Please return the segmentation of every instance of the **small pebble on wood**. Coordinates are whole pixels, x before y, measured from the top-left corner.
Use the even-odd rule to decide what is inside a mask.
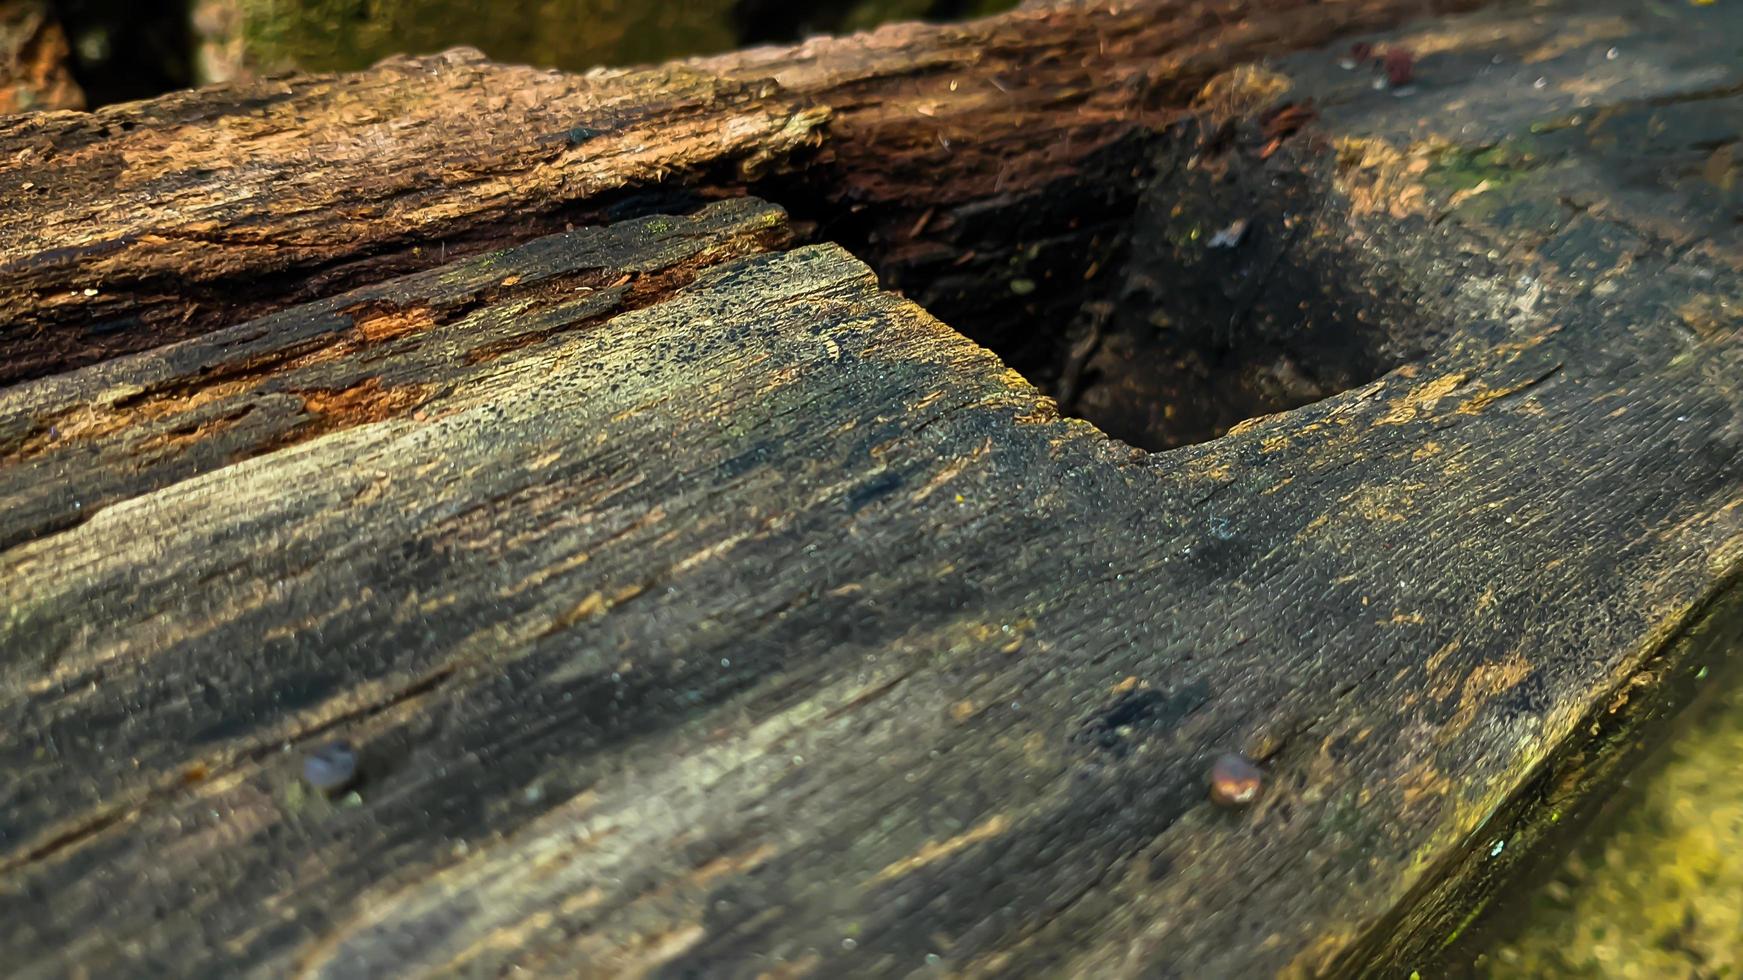
[[[1263,773],[1256,765],[1240,755],[1227,753],[1218,757],[1212,767],[1210,775],[1210,795],[1213,802],[1223,807],[1241,807],[1253,803],[1260,795],[1263,784]]]
[[[303,777],[313,788],[330,795],[335,794],[351,786],[357,778],[357,755],[347,742],[337,741],[328,744],[311,752],[305,757],[303,765]]]

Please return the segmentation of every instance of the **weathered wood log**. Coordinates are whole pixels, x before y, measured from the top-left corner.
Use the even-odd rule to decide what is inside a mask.
[[[1425,964],[1623,767],[1646,728],[1743,643],[1743,395],[1732,147],[1743,127],[1733,8],[1643,12],[1621,1],[1440,19],[1391,40],[1417,52],[1421,87],[1405,99],[1337,66],[1338,48],[1281,54],[1423,8],[1363,3],[1079,7],[946,28],[910,27],[651,72],[569,78],[447,58],[0,125],[0,189],[29,204],[0,217],[8,353],[20,383],[0,393],[0,766],[0,957],[23,973],[542,973],[1259,975],[1403,971]],[[770,191],[934,307],[983,311],[979,332],[1023,362],[1022,334],[1049,333],[1055,391],[1156,445],[1348,385],[1350,390],[1177,451],[1147,454],[1082,423],[834,244],[797,245],[778,208],[738,198],[662,217],[674,194],[637,194],[662,171],[701,199]],[[1219,753],[1242,752],[1264,769],[1260,801],[1232,811],[1208,802],[1206,772]],[[302,755],[338,738],[359,747],[361,783],[329,800],[302,781]],[[1034,246],[1110,267],[1068,287],[1069,260],[1021,266]],[[1060,345],[1066,322],[993,319],[1081,307],[1091,330]],[[1101,199],[1092,223],[1036,203]]]
[[[46,380],[12,393],[0,419],[0,438],[10,464],[0,478],[0,548],[80,523],[86,508],[97,508],[315,435],[417,411],[433,400],[466,394],[502,355],[577,326],[663,299],[697,269],[785,240],[785,218],[776,209],[744,200],[715,206],[694,220],[650,219],[540,239],[505,254],[486,255],[290,310],[151,355]]]
[[[1113,13],[1088,7],[1026,12],[955,27],[897,26],[859,37],[726,56],[657,69],[573,75],[491,65],[472,54],[394,62],[360,75],[304,77],[172,97],[75,118],[12,118],[0,132],[11,164],[0,175],[0,197],[25,204],[0,215],[0,383],[243,320],[283,304],[588,220],[671,204],[647,190],[680,183],[684,193],[733,193],[820,141],[820,157],[779,187],[781,199],[844,214],[870,210],[869,229],[831,227],[896,245],[921,237],[917,256],[892,256],[887,274],[906,262],[960,258],[938,231],[986,212],[986,202],[1058,197],[1061,181],[1131,200],[1130,152],[1113,162],[1101,151],[1147,126],[1179,115],[1203,80],[1251,57],[1318,42],[1426,10],[1418,0],[1345,0],[1340,3],[1167,0]],[[933,216],[916,235],[905,234],[929,210]],[[981,261],[1006,261],[1010,244]]]

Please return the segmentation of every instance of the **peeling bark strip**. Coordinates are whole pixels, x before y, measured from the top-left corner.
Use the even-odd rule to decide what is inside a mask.
[[[81,268],[156,287],[106,300],[145,318],[169,310],[202,335],[102,360],[78,345],[51,375],[0,391],[0,961],[20,976],[162,974],[910,975],[1232,976],[1422,972],[1583,805],[1601,798],[1634,744],[1743,644],[1743,240],[1743,187],[1715,148],[1743,143],[1742,7],[1645,11],[1630,0],[1569,3],[1440,20],[1366,42],[1414,51],[1417,93],[1403,99],[1336,65],[1349,40],[1271,62],[1264,90],[1319,109],[1280,147],[1266,100],[1230,99],[1199,143],[1179,129],[1137,148],[1167,173],[1146,189],[1128,269],[1283,325],[1285,305],[1262,285],[1334,268],[1322,309],[1422,315],[1367,334],[1422,338],[1433,352],[1349,391],[1176,452],[1143,454],[1067,418],[1022,379],[833,244],[794,245],[781,209],[747,198],[567,232],[516,210],[566,193],[579,209],[652,205],[595,191],[627,184],[663,127],[702,169],[809,141],[820,105],[837,126],[913,87],[896,73],[864,77],[854,102],[821,102],[802,79],[909,35],[983,45],[985,63],[1019,64],[1005,33],[1124,19],[1084,8],[739,56],[744,69],[791,56],[787,104],[717,67],[565,79],[466,62],[402,62],[357,76],[282,81],[284,97],[218,91],[14,127],[67,164],[15,163],[50,181],[30,213],[115,247],[74,259],[13,252],[18,320],[55,338],[106,301],[65,291]],[[515,156],[475,129],[446,144],[381,120],[436,119],[425,88],[474,110],[511,74],[555,97],[513,111],[570,129],[548,158]],[[833,129],[787,184],[883,189],[871,141]],[[225,175],[176,170],[147,193],[122,157],[218,161],[242,144],[263,155]],[[1264,792],[1240,809],[1211,802],[1212,768],[1228,752],[1259,768]],[[903,227],[1030,209],[1033,195],[954,205],[947,186]],[[307,755],[342,741],[356,754],[348,790],[330,797],[305,778]],[[578,131],[562,100],[581,90],[627,123]],[[650,78],[694,96],[694,113],[656,124]],[[1029,63],[1034,73],[1102,71],[1082,48]],[[724,92],[743,95],[744,139],[707,107]],[[1230,46],[1273,21],[1196,25]],[[466,255],[442,253],[430,226],[467,230]],[[565,148],[600,139],[607,176]],[[1236,218],[1250,222],[1230,249],[1205,245]],[[371,182],[366,143],[393,185]]]
[[[394,61],[358,75],[295,77],[173,96],[86,115],[0,119],[0,269],[0,384],[246,320],[282,305],[435,262],[451,247],[471,252],[553,229],[608,191],[676,184],[734,187],[785,164],[802,148],[822,144],[826,158],[811,192],[846,206],[900,202],[904,228],[929,205],[963,206],[1042,187],[1136,126],[1176,114],[1205,79],[1232,64],[1429,12],[1421,0],[1153,0],[1115,14],[1092,6],[1015,13],[962,26],[900,26],[853,38],[749,52],[654,69],[574,75],[488,64],[472,52]],[[1436,0],[1436,9],[1471,5],[1467,0]]]

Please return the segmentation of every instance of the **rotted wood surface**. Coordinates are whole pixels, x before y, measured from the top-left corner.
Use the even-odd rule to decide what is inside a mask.
[[[5,188],[43,181],[32,230],[5,229],[16,377],[93,361],[0,391],[0,609],[0,955],[21,974],[206,973],[870,974],[1232,976],[1410,971],[1441,950],[1626,758],[1639,733],[1738,648],[1743,627],[1743,398],[1731,157],[1743,126],[1733,9],[1642,9],[1619,0],[1438,19],[1392,39],[1420,55],[1418,90],[1402,98],[1336,66],[1341,43],[1221,77],[1191,109],[1197,123],[1153,135],[1134,152],[1158,178],[1139,194],[1120,273],[1112,359],[1141,360],[1180,341],[1117,320],[1211,310],[1217,330],[1276,344],[1294,321],[1357,345],[1384,376],[1197,446],[1146,454],[1078,421],[835,244],[802,244],[779,209],[747,198],[540,237],[570,220],[646,209],[621,191],[661,166],[631,131],[572,119],[538,85],[588,92],[630,121],[658,83],[703,106],[730,89],[746,101],[665,122],[689,185],[726,196],[746,181],[697,177],[751,159],[806,203],[876,199],[886,168],[847,124],[907,85],[876,80],[832,103],[796,79],[917,38],[970,38],[996,63],[1000,30],[1107,24],[1112,50],[1152,29],[1087,6],[954,28],[909,28],[708,64],[794,63],[787,114],[721,68],[569,79],[451,59],[399,63],[359,76],[183,96],[97,115],[7,121]],[[883,272],[922,269],[915,250],[967,255],[933,220],[994,220],[1073,178],[1053,176],[943,203],[904,240],[865,235]],[[553,114],[500,134],[522,157],[432,134],[477,112],[464,93]],[[1182,116],[1201,78],[1241,57],[1257,21],[1182,26],[1230,61],[1170,61]],[[1246,810],[1211,806],[1204,776],[1220,752],[1242,751],[1265,768],[1265,795]],[[302,755],[337,738],[360,747],[357,795],[326,799],[301,782]],[[140,185],[78,176],[107,146],[194,162]],[[1318,119],[1278,142],[1277,100],[1312,101]],[[1042,63],[1091,78],[1115,68],[1077,48]],[[944,70],[921,75],[933,117],[956,112]],[[1382,22],[1382,4],[1312,5],[1352,13],[1339,29]],[[982,131],[1028,165],[1029,129]],[[930,183],[960,189],[990,149]],[[1237,217],[1250,225],[1232,249],[1207,244]],[[368,185],[364,146],[400,184]]]
[[[1242,61],[1435,10],[1416,0],[1209,0],[1156,0],[1115,13],[1087,6],[1017,13],[960,26],[900,25],[867,35],[729,55],[651,69],[571,74],[489,64],[473,52],[395,62],[355,75],[296,77],[112,107],[85,116],[17,116],[0,122],[0,198],[11,204],[0,218],[0,382],[25,378],[249,318],[283,303],[333,293],[363,281],[635,208],[667,186],[699,193],[734,193],[818,148],[822,159],[805,161],[801,186],[785,190],[832,213],[882,212],[870,233],[895,240],[929,209],[941,228],[989,200],[1040,195],[1112,142],[1179,112],[1206,77]],[[922,247],[907,260],[937,259],[937,246]]]

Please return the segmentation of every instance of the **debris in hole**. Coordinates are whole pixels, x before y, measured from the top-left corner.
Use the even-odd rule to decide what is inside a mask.
[[[1113,304],[1100,301],[1084,304],[1080,312],[1087,320],[1087,327],[1084,335],[1072,348],[1068,356],[1055,390],[1055,399],[1061,410],[1069,414],[1075,411],[1076,400],[1081,388],[1085,367],[1101,344],[1103,327],[1114,312]]]
[[[1237,219],[1226,227],[1214,234],[1207,244],[1207,248],[1234,248],[1242,241],[1248,228],[1248,221],[1242,218]]]
[[[1210,775],[1210,796],[1213,803],[1225,807],[1244,807],[1257,800],[1263,788],[1263,773],[1259,768],[1243,756],[1226,752],[1215,760]]]
[[[303,762],[303,778],[314,788],[330,796],[335,795],[353,785],[358,775],[358,760],[355,752],[348,742],[338,741],[328,744],[308,754]]]

